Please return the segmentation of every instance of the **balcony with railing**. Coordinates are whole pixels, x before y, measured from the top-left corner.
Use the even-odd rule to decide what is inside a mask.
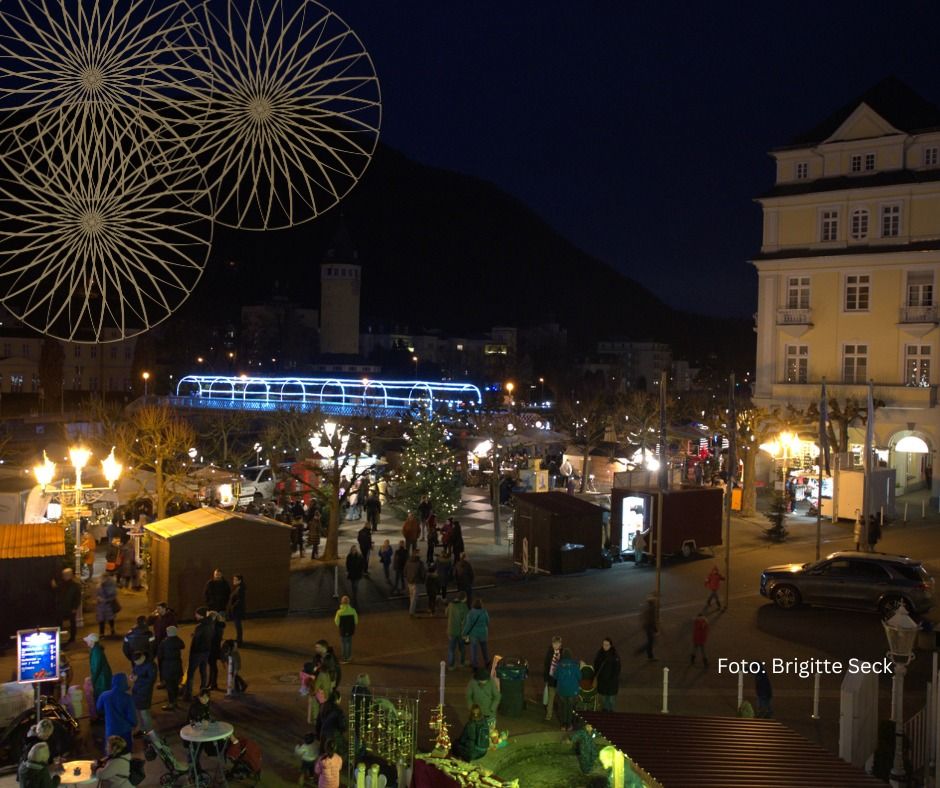
[[[900,383],[883,383],[875,382],[873,388],[874,397],[883,401],[886,408],[919,409],[934,408],[937,404],[937,385],[913,386]],[[795,383],[779,382],[773,384],[771,397],[774,401],[791,403],[797,406],[819,401],[821,382],[807,383]],[[863,383],[854,384],[834,382],[830,380],[827,384],[827,393],[829,397],[841,400],[852,398],[864,404],[867,397],[867,385]]]
[[[900,307],[900,323],[910,324],[915,323],[936,323],[940,322],[940,312],[937,305],[909,305]]]
[[[811,326],[811,310],[808,308],[793,308],[783,307],[777,309],[777,325],[786,326]]]

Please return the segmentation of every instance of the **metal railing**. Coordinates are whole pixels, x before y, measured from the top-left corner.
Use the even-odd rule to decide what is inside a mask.
[[[937,305],[927,305],[917,306],[912,305],[900,307],[900,323],[935,323],[940,322],[940,312]]]
[[[904,723],[904,736],[910,747],[910,760],[913,773],[919,772],[928,762],[930,747],[930,731],[928,709],[926,706]]]
[[[777,325],[811,325],[811,310],[808,308],[779,308],[777,311]]]

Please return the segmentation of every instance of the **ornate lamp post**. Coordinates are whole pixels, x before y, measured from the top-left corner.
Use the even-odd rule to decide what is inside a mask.
[[[58,495],[63,507],[63,517],[65,517],[67,506],[65,502],[69,497],[73,498],[75,539],[74,558],[74,570],[76,578],[81,578],[81,516],[83,496],[85,492],[109,490],[113,488],[121,474],[124,466],[115,459],[113,447],[107,458],[101,462],[102,471],[108,483],[108,487],[85,486],[82,481],[82,470],[87,466],[92,454],[89,449],[80,445],[69,448],[69,457],[75,476],[75,482],[72,486],[64,480],[60,482],[58,487],[51,486],[56,474],[56,464],[50,460],[44,451],[42,464],[34,466],[34,475],[43,492]],[[81,605],[78,610],[77,623],[83,625]]]
[[[150,373],[146,371],[142,373],[142,377],[144,382],[144,395],[145,401],[148,396],[149,392],[149,385]]]
[[[894,761],[890,774],[890,785],[894,788],[901,788],[907,784],[903,750],[904,740],[903,723],[903,694],[904,678],[908,666],[914,659],[913,649],[918,626],[909,616],[903,603],[890,619],[883,622],[884,629],[889,646],[888,656],[893,660],[893,704],[892,715],[895,725],[895,740]]]

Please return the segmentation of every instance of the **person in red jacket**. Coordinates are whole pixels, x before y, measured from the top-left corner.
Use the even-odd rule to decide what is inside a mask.
[[[720,573],[717,566],[713,566],[704,584],[711,591],[706,602],[705,610],[709,609],[713,599],[718,608],[721,609],[721,605],[718,594],[722,581],[726,580]]]
[[[693,633],[692,637],[693,645],[692,652],[690,656],[690,664],[695,664],[696,656],[697,652],[701,654],[704,668],[708,669],[708,660],[705,649],[709,631],[709,623],[703,612],[698,614],[693,623]]]

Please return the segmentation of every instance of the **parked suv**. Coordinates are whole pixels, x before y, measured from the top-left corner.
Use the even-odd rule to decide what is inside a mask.
[[[780,608],[791,609],[803,603],[832,607],[878,610],[887,619],[903,601],[910,612],[924,612],[933,606],[934,580],[919,561],[903,556],[867,552],[839,551],[817,562],[774,566],[766,569],[761,573],[760,593],[769,598]]]

